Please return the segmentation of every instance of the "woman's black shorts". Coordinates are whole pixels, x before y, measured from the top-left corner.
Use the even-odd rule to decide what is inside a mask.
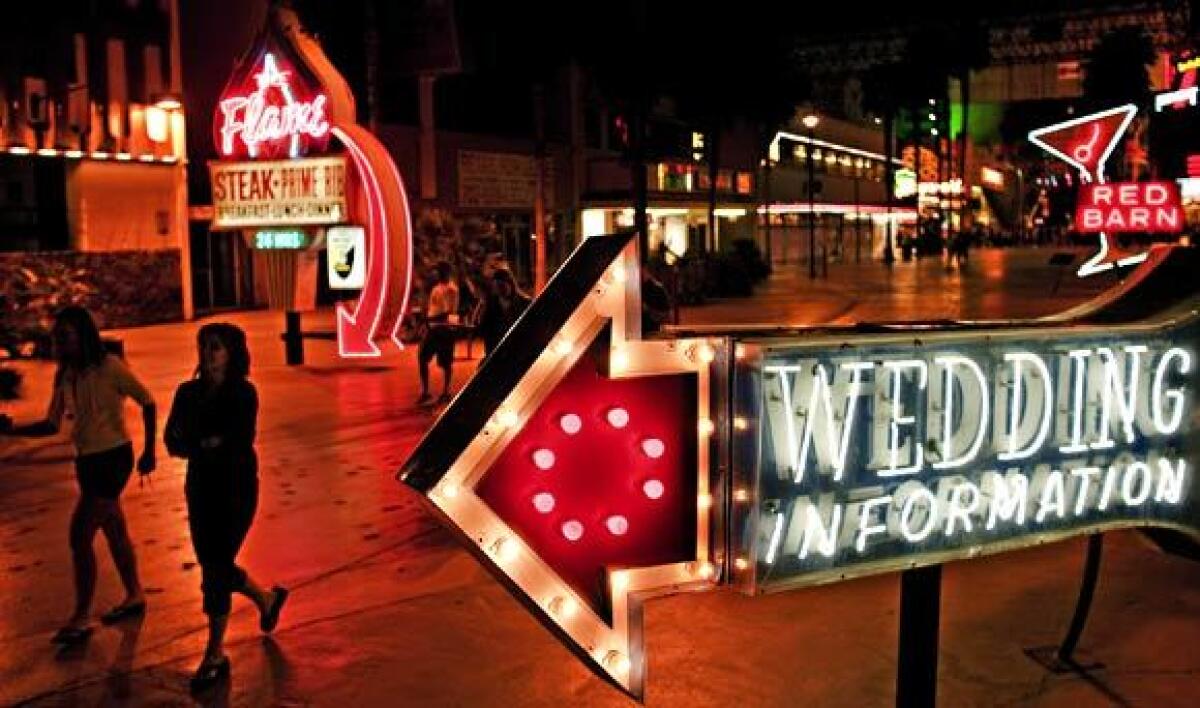
[[[83,495],[113,500],[118,498],[129,480],[134,466],[133,445],[128,442],[108,450],[76,457],[75,467],[77,480]]]

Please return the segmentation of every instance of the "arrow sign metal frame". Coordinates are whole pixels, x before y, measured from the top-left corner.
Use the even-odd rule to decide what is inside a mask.
[[[399,475],[406,484],[426,494],[433,510],[459,532],[465,543],[496,576],[594,670],[634,696],[642,696],[645,674],[641,608],[647,598],[667,593],[708,588],[719,579],[715,557],[720,551],[713,534],[712,423],[710,416],[711,363],[718,354],[706,338],[642,340],[640,330],[640,282],[633,234],[587,238],[568,260],[417,447]],[[607,574],[607,613],[598,610],[476,493],[481,480],[545,399],[606,329],[610,334],[606,375],[615,380],[686,373],[695,375],[697,386],[695,473],[696,500],[680,500],[696,504],[695,555],[675,562],[645,567],[609,567]]]
[[[882,325],[843,328],[676,331],[648,339],[640,337],[640,267],[631,233],[585,239],[404,463],[399,476],[521,602],[597,673],[639,699],[646,685],[642,608],[647,597],[732,583],[749,592],[804,586],[995,553],[1112,528],[1159,527],[1200,542],[1200,487],[1193,480],[1200,442],[1195,395],[1200,313],[1192,278],[1197,259],[1185,249],[1154,247],[1143,266],[1117,288],[1071,311],[1039,321]],[[544,540],[489,503],[488,477],[505,469],[503,458],[534,425],[586,356],[602,362],[593,386],[671,376],[695,377],[694,410],[678,410],[679,400],[655,400],[644,414],[695,416],[694,491],[696,544],[668,563],[604,565],[600,602],[571,581],[567,568],[543,558]],[[999,530],[987,525],[983,497],[998,499],[995,480],[1018,477],[1031,491],[1019,517],[1010,502]],[[607,472],[590,460],[561,473],[602,477]],[[929,517],[915,517],[903,489]],[[537,485],[509,491],[531,495]]]

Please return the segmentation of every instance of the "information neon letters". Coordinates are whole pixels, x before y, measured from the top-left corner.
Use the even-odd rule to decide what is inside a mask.
[[[1168,338],[1142,342],[1122,340],[934,348],[917,356],[880,353],[766,357],[761,368],[763,418],[757,474],[761,507],[754,515],[754,553],[768,583],[822,570],[1040,533],[1149,515],[1168,517],[1185,502],[1193,473],[1190,457],[1182,450],[1191,402],[1192,349]]]

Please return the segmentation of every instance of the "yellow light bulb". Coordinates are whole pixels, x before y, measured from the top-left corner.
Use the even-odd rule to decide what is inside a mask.
[[[516,426],[519,421],[519,418],[516,412],[511,410],[503,410],[498,417],[498,421],[501,426],[510,428]]]
[[[615,371],[623,371],[627,369],[629,365],[629,357],[623,348],[614,348],[611,355],[610,362],[610,368]]]
[[[703,418],[698,421],[698,430],[703,435],[709,435],[714,431],[715,427],[712,421],[707,418]]]

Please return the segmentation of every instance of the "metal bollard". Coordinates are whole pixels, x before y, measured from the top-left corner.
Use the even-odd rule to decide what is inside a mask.
[[[285,354],[286,364],[290,366],[304,365],[304,349],[301,325],[301,313],[297,311],[286,311],[285,316],[285,333],[283,337],[285,344]]]

